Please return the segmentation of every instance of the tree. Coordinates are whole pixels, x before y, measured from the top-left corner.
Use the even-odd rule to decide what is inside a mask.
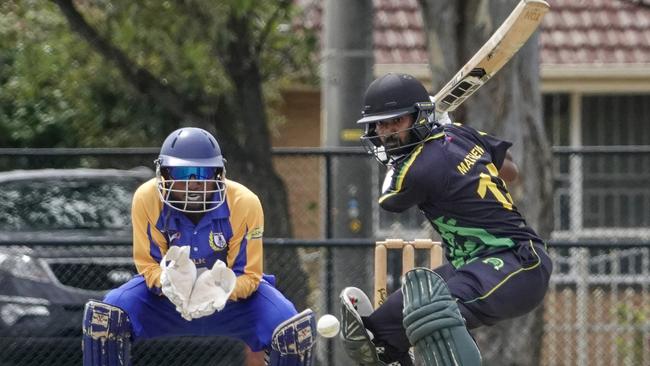
[[[0,58],[4,61],[0,68],[0,142],[4,146],[24,147],[131,146],[159,146],[163,138],[175,128],[190,125],[204,128],[215,134],[227,159],[228,176],[250,187],[261,199],[265,212],[265,236],[270,237],[292,237],[286,190],[281,179],[274,170],[270,152],[270,115],[266,106],[279,97],[279,88],[289,82],[308,84],[317,82],[315,55],[315,36],[294,26],[298,12],[292,1],[190,0],[180,1],[52,0],[48,3],[23,0],[6,0],[0,6],[3,16],[0,21]],[[280,276],[273,263],[266,263]]]
[[[551,147],[546,137],[541,114],[541,93],[539,87],[538,37],[534,36],[528,42],[493,79],[467,101],[452,117],[458,121],[464,121],[474,127],[504,138],[515,143],[511,151],[520,168],[520,179],[514,186],[510,187],[519,209],[542,237],[549,238],[552,227],[551,206],[552,202]],[[419,0],[426,30],[433,85],[433,90],[439,89],[487,40],[517,4],[516,0],[479,0],[457,1]],[[526,316],[478,331],[477,336],[486,365],[537,365],[539,361],[543,310],[541,306],[536,311]],[[531,350],[531,345],[536,345],[537,349]]]
[[[170,131],[172,119],[147,96],[140,95],[125,82],[121,82],[120,73],[100,56],[92,52],[69,30],[65,20],[54,6],[48,3],[7,0],[0,5],[0,11],[4,15],[0,19],[0,140],[1,146],[20,147],[132,146],[141,146],[159,142],[163,133]]]
[[[0,58],[4,61],[0,69],[0,140],[3,146],[26,147],[127,146],[157,146],[170,131],[184,125],[195,125],[215,133],[229,162],[228,174],[249,186],[260,196],[267,211],[267,236],[290,237],[291,231],[284,186],[273,169],[270,150],[268,103],[278,97],[279,88],[289,82],[316,83],[317,79],[314,60],[315,37],[292,26],[298,12],[291,1],[223,1],[216,3],[204,0],[134,2],[53,0],[49,3],[20,0],[9,0],[0,5],[3,16],[0,26]]]
[[[99,54],[114,65],[136,91],[150,98],[176,121],[177,127],[188,123],[215,132],[229,160],[228,171],[258,194],[267,212],[267,235],[285,237],[291,234],[285,186],[272,167],[268,121],[262,82],[288,70],[279,66],[297,40],[276,31],[279,25],[290,20],[292,9],[290,1],[272,2],[230,1],[215,3],[200,0],[180,2],[90,2],[83,5],[88,13],[101,13],[92,25],[72,0],[52,0],[60,9],[73,31],[81,37]],[[274,65],[276,69],[261,66]]]

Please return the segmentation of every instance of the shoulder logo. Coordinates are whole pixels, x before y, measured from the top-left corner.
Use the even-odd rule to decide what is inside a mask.
[[[248,240],[262,238],[264,230],[263,226],[259,226],[261,227],[256,227],[250,230],[248,234],[247,233],[247,238]]]
[[[226,248],[227,244],[226,240],[223,234],[224,233],[219,232],[215,233],[212,231],[210,231],[209,236],[209,244],[211,248],[215,251],[221,251]]]
[[[181,238],[181,233],[180,231],[178,232],[169,232],[168,235],[168,239],[169,243],[173,243],[172,242]]]

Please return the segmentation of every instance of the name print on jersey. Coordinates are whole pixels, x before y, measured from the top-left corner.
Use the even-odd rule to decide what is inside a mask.
[[[476,162],[486,152],[483,148],[477,145],[475,145],[468,153],[460,163],[456,167],[459,172],[464,175],[467,174],[472,167]]]

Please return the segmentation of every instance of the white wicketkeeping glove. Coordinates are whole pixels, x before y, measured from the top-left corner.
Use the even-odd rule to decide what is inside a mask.
[[[236,274],[223,262],[218,260],[210,270],[203,271],[198,277],[194,285],[190,299],[188,310],[189,315],[194,319],[210,315],[216,311],[220,311],[224,308],[227,301],[235,286],[236,280]]]
[[[162,292],[176,307],[176,310],[186,319],[189,317],[187,311],[188,306],[193,286],[197,276],[197,270],[195,265],[189,257],[190,250],[190,246],[171,246],[159,264],[162,270],[160,279]]]

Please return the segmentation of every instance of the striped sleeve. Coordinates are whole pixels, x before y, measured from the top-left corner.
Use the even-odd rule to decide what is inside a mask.
[[[160,285],[160,275],[161,271],[159,263],[167,249],[168,245],[166,240],[162,233],[156,228],[156,223],[162,210],[162,204],[157,195],[155,183],[155,178],[145,183],[136,190],[133,198],[131,216],[132,216],[133,236],[133,256],[135,265],[139,274],[144,276],[147,286],[151,291],[157,294],[161,294]]]
[[[420,155],[424,145],[419,145],[406,161],[388,169],[382,188],[382,193],[379,199],[379,203],[382,208],[388,211],[395,212],[402,212],[415,205],[425,200],[427,192],[418,188],[419,183],[419,179],[415,179],[413,165]]]
[[[258,197],[243,186],[231,181],[226,184],[237,189],[228,190],[228,203],[231,208],[231,223],[233,230],[233,235],[229,242],[227,259],[229,267],[234,271],[237,276],[236,286],[230,298],[234,300],[247,298],[256,291],[262,278],[263,260],[263,230],[264,219],[262,207]]]

